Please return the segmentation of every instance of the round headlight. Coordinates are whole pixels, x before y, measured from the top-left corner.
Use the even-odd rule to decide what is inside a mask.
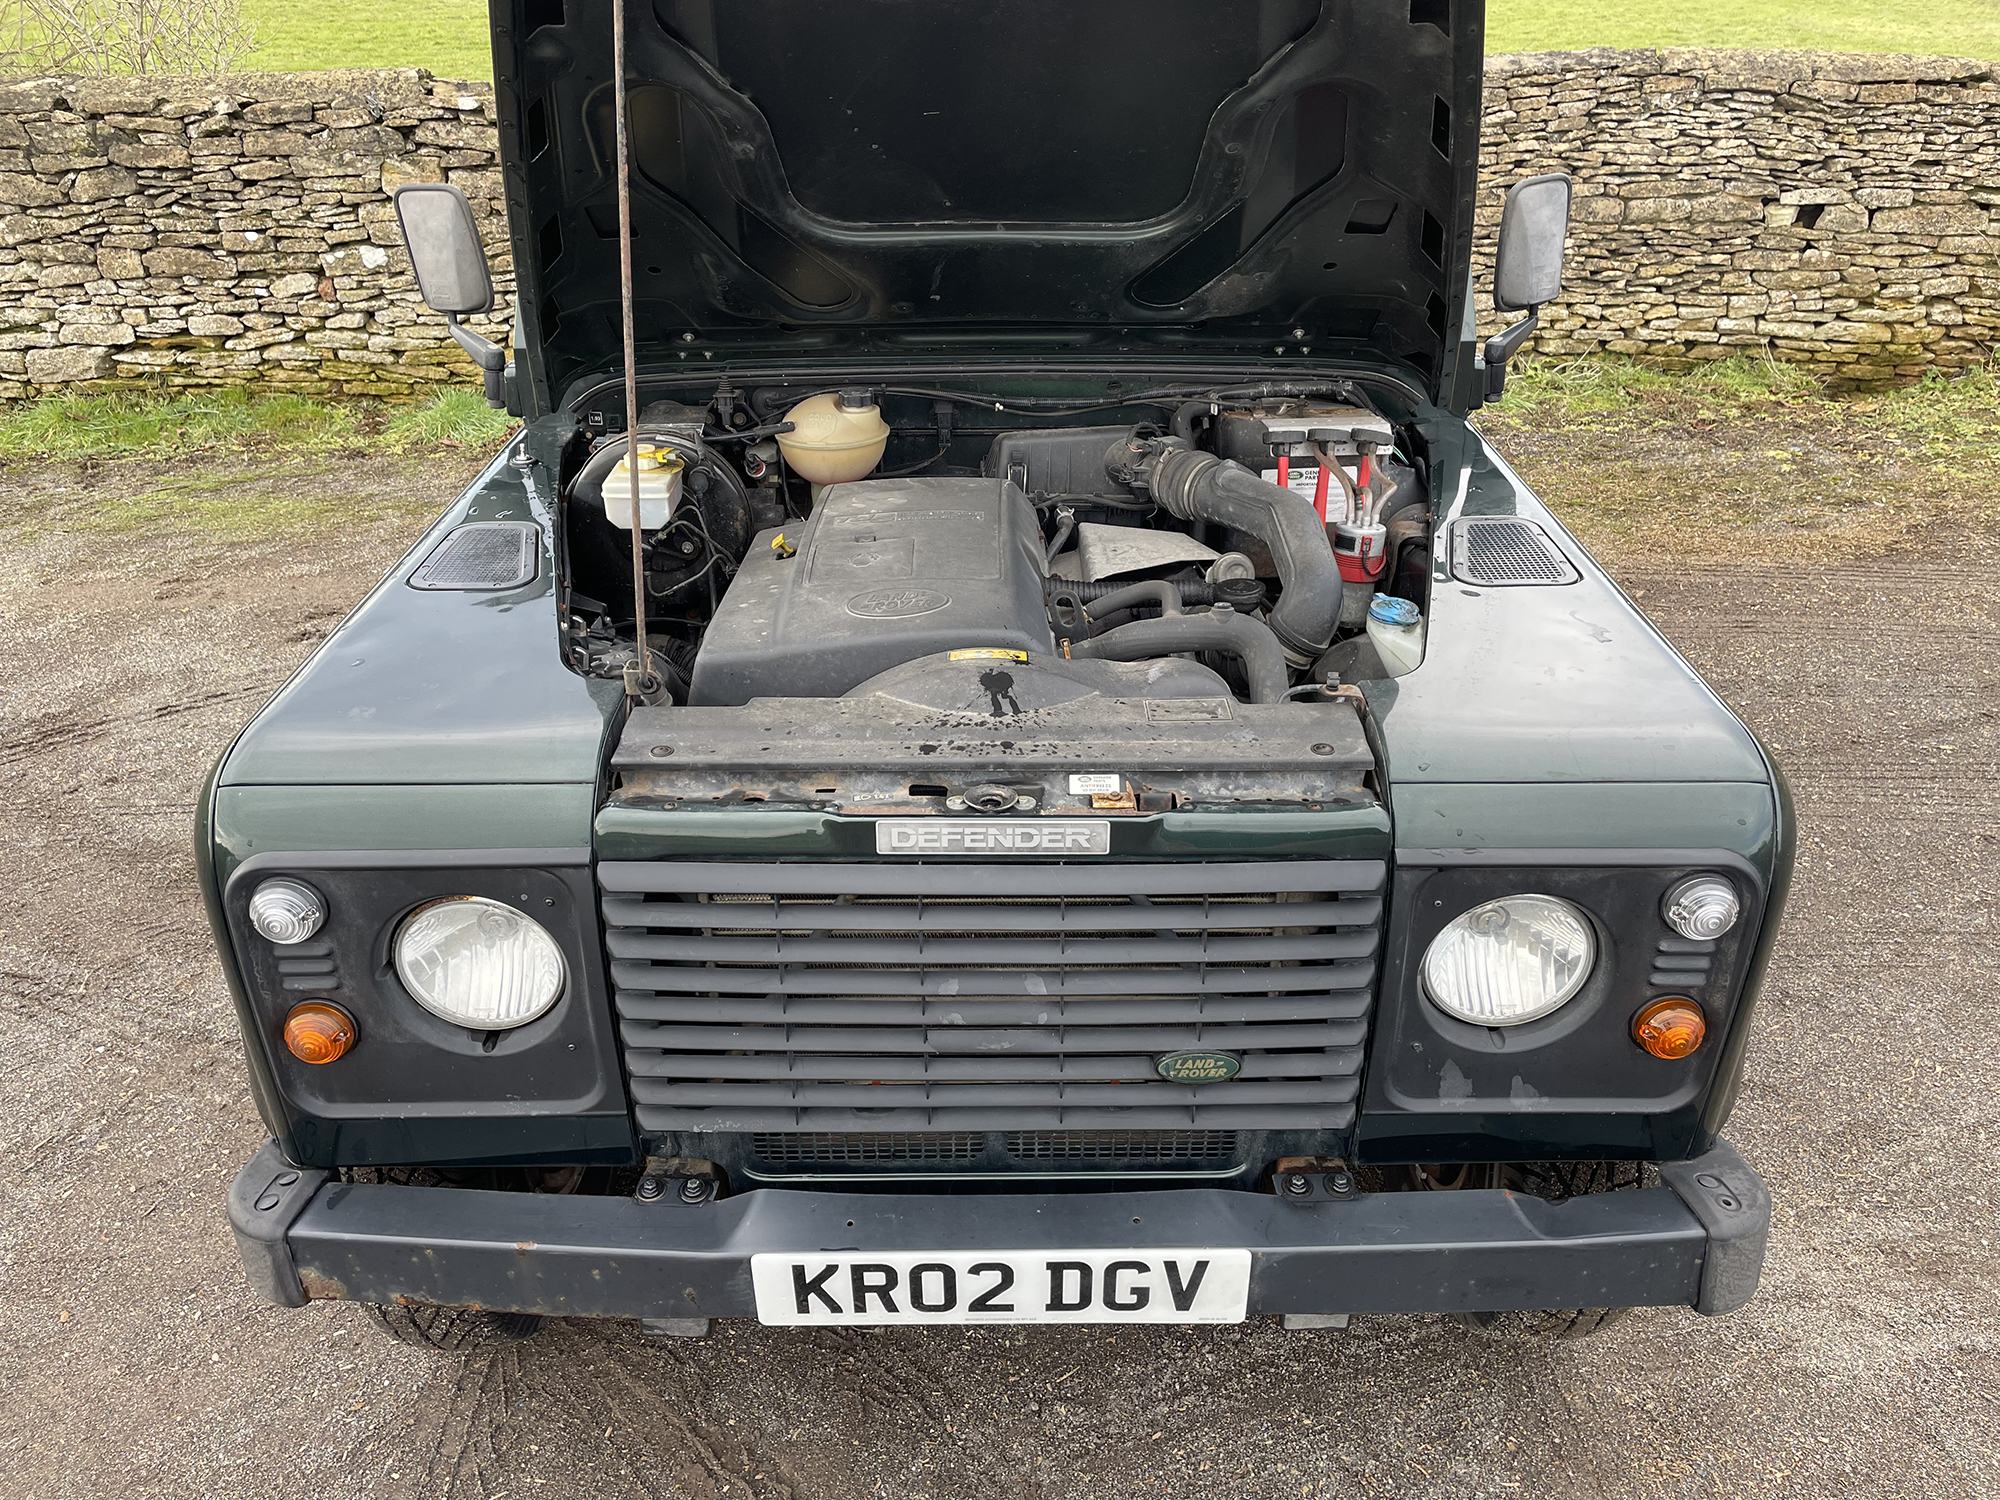
[[[317,891],[298,880],[280,877],[264,881],[252,895],[248,910],[249,919],[256,930],[275,945],[291,945],[305,941],[319,931],[326,917],[326,904]]]
[[[557,943],[541,925],[513,907],[482,897],[453,897],[420,908],[405,921],[393,944],[397,976],[425,1009],[454,1024],[481,1030],[499,1030],[523,1025],[547,1011],[562,993],[567,969]]]
[[[1741,914],[1740,900],[1732,884],[1719,876],[1705,875],[1690,878],[1679,883],[1668,893],[1663,908],[1665,919],[1683,937],[1698,940],[1715,940],[1731,930]]]
[[[1423,983],[1430,998],[1443,1010],[1472,1024],[1491,1027],[1519,1025],[1550,1014],[1573,997],[1587,980],[1594,960],[1594,940],[1589,923],[1573,905],[1557,898],[1530,894],[1491,900],[1457,917],[1432,941],[1422,964]]]

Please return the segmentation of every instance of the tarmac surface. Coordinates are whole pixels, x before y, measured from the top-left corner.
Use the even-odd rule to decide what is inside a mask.
[[[1348,1333],[1287,1334],[1268,1321],[1216,1329],[799,1332],[726,1324],[708,1341],[648,1341],[632,1323],[569,1321],[501,1354],[446,1359],[387,1341],[345,1304],[283,1312],[251,1298],[222,1215],[227,1182],[262,1139],[190,864],[190,817],[201,778],[234,731],[406,546],[410,529],[379,525],[348,535],[226,546],[183,535],[8,532],[0,549],[0,1040],[0,1496],[21,1500],[114,1496],[511,1497],[1196,1497],[1962,1497],[2000,1494],[2000,1346],[1994,1176],[2000,1157],[2000,605],[1991,546],[1955,530],[1898,559],[1806,568],[1749,554],[1737,566],[1683,570],[1665,555],[1622,570],[1628,589],[1769,743],[1790,775],[1804,832],[1795,888],[1730,1139],[1768,1176],[1778,1204],[1764,1289],[1748,1309],[1724,1320],[1653,1310],[1577,1344],[1495,1345],[1440,1317],[1359,1317]],[[423,485],[444,501],[470,472],[456,461],[354,466],[356,486]],[[119,479],[73,466],[12,476],[17,503]]]

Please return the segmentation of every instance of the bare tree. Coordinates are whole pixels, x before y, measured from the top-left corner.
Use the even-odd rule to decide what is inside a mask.
[[[227,72],[257,47],[256,40],[243,20],[239,0],[0,0],[0,67],[7,71],[76,72],[95,75],[160,73],[211,74]]]

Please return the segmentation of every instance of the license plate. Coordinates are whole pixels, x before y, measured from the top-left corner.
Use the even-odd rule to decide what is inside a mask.
[[[1246,1318],[1251,1252],[1241,1248],[1129,1251],[886,1252],[866,1254],[755,1253],[750,1263],[759,1322],[773,1325],[838,1325],[1020,1323],[1236,1323]]]

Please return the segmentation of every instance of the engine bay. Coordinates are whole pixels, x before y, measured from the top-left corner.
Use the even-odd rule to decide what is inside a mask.
[[[643,576],[650,680],[615,761],[624,800],[755,800],[889,811],[1158,811],[1203,801],[1300,803],[1355,795],[1371,765],[1351,683],[1405,671],[1421,658],[1432,528],[1422,440],[1353,387],[1180,389],[1073,404],[896,387],[734,389],[724,380],[707,398],[643,405],[634,441],[615,412],[591,412],[564,459],[561,612],[570,667],[606,679],[637,676],[634,575]]]

